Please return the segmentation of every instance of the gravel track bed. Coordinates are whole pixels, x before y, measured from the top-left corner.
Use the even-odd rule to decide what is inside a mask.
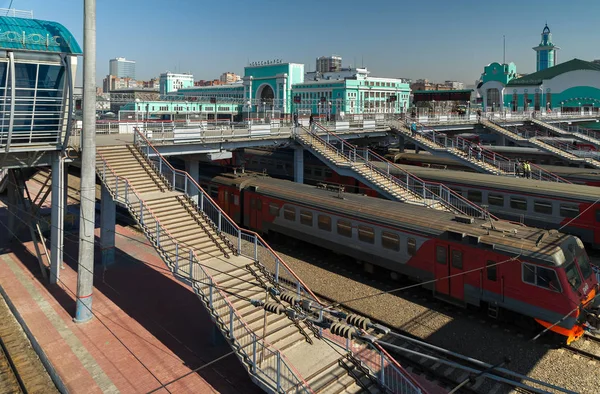
[[[566,351],[543,344],[530,342],[529,337],[486,318],[480,313],[453,307],[423,296],[423,291],[409,292],[398,295],[387,294],[349,303],[348,306],[393,328],[403,330],[421,338],[432,344],[493,364],[500,363],[506,356],[512,360],[508,368],[518,373],[578,392],[588,394],[600,393],[600,366],[597,362],[581,358]],[[271,246],[281,257],[316,294],[338,301],[369,295],[392,288],[388,283],[349,271],[358,271],[358,267],[353,260],[301,243],[294,247],[270,241]],[[505,387],[486,382],[478,391],[502,393],[512,392]],[[600,346],[596,343],[582,341],[575,346],[585,346],[588,351],[600,354]],[[263,261],[271,260],[265,256],[258,257]],[[401,283],[393,287],[402,287]],[[348,265],[349,269],[340,268]]]

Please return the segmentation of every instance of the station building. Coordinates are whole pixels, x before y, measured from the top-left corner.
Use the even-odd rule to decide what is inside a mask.
[[[519,77],[514,63],[505,64],[493,63],[486,66],[481,77],[481,82],[478,86],[478,91],[483,100],[483,106],[486,111],[505,111],[522,112],[539,111],[566,112],[597,111],[600,106],[600,64],[577,59],[573,59],[563,63],[555,64],[556,52],[559,48],[552,44],[550,31],[547,24],[542,33],[542,44],[532,49],[536,50],[536,72]]]
[[[163,96],[161,101],[147,102],[143,101],[133,102],[121,107],[122,111],[141,113],[143,118],[190,115],[200,115],[204,119],[227,118],[235,116],[245,118],[265,117],[278,118],[286,117],[293,113],[341,116],[348,114],[381,113],[400,113],[406,111],[409,102],[410,86],[403,79],[371,77],[366,69],[344,69],[327,73],[305,73],[303,64],[295,63],[284,63],[280,59],[267,62],[255,62],[245,67],[242,81],[237,83],[214,86],[193,87],[180,89],[175,93]]]

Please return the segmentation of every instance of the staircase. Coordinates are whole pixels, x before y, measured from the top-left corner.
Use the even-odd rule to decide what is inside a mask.
[[[503,135],[521,145],[533,146],[538,148],[553,155],[561,158],[567,161],[581,165],[585,164],[595,168],[600,168],[600,161],[592,158],[588,158],[580,157],[570,152],[568,147],[564,143],[556,142],[543,141],[538,138],[541,136],[538,132],[530,135],[526,133],[524,137],[488,120],[483,119],[479,122],[484,126],[493,130],[498,133]]]
[[[540,127],[557,135],[562,136],[571,137],[573,133],[571,133],[553,125],[535,118],[531,118],[531,123],[536,125]]]
[[[242,230],[228,218],[188,174],[174,169],[154,148],[140,132],[136,130],[133,146],[111,146],[97,148],[97,173],[117,203],[125,206],[174,275],[191,286],[202,301],[217,326],[255,383],[268,393],[294,392],[307,393],[377,393],[382,392],[421,393],[425,391],[397,364],[395,382],[384,380],[384,371],[377,369],[348,368],[343,359],[354,354],[351,350],[361,346],[351,339],[346,347],[321,334],[309,320],[299,318],[300,314],[282,300],[282,294],[291,291],[300,300],[311,301],[313,305],[320,306],[320,301],[257,234]],[[387,363],[392,363],[388,356],[373,350],[368,354],[372,357],[379,357]],[[399,392],[395,387],[403,387]]]
[[[489,214],[475,204],[467,200],[442,184],[424,181],[408,172],[374,152],[366,148],[358,148],[341,138],[318,123],[314,125],[325,133],[324,138],[306,128],[298,128],[294,134],[294,139],[340,175],[354,177],[389,199],[462,215],[479,218],[487,218]]]

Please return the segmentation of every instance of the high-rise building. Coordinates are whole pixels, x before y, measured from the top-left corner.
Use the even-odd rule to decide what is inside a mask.
[[[241,81],[241,77],[238,75],[232,72],[224,72],[220,77],[219,81],[225,84]]]
[[[334,55],[330,56],[322,56],[316,59],[316,71],[320,73],[335,72],[339,71],[342,67],[342,57]]]
[[[181,74],[168,72],[160,73],[159,89],[161,96],[178,90],[183,88],[194,87],[194,78],[192,74],[188,73],[183,73]]]
[[[135,61],[128,60],[122,57],[118,57],[109,61],[109,75],[111,75],[120,78],[128,78],[135,79]]]
[[[557,64],[557,52],[560,48],[555,46],[552,42],[552,35],[549,28],[546,24],[541,34],[541,42],[538,46],[533,48],[536,52],[536,71],[540,71],[552,67]]]

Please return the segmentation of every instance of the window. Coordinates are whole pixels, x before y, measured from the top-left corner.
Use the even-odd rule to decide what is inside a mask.
[[[399,236],[396,234],[384,231],[383,230],[381,237],[381,243],[383,247],[383,248],[398,251],[400,250],[400,243]]]
[[[577,205],[561,204],[560,207],[560,214],[562,217],[569,218],[573,218],[579,215],[579,208]]]
[[[337,223],[337,230],[338,234],[339,234],[346,237],[352,237],[352,226],[350,222],[345,220],[338,220]]]
[[[495,194],[490,194],[492,193],[488,194],[488,203],[489,205],[498,206],[504,206],[504,197],[503,195]]]
[[[497,281],[497,269],[496,262],[489,260],[488,260],[486,264],[486,267],[487,279],[491,281]]]
[[[331,178],[332,176],[332,171],[329,169],[325,169],[324,172],[324,177],[327,178]]]
[[[331,219],[329,216],[325,215],[318,215],[318,228],[322,230],[329,231],[331,231]]]
[[[270,205],[269,203],[269,214],[272,216],[278,216],[279,212],[279,207],[276,205],[271,203]]]
[[[524,282],[538,286],[547,289],[555,291],[560,292],[561,290],[560,284],[557,278],[555,271],[551,269],[533,265],[532,264],[522,263],[523,271],[523,278]]]
[[[413,238],[408,238],[407,243],[407,249],[408,253],[410,256],[414,256],[416,253],[416,240]]]
[[[301,210],[300,213],[300,223],[304,225],[311,226],[313,225],[313,216],[312,212],[303,210]]]
[[[527,209],[527,202],[524,198],[511,197],[510,202],[510,204],[511,208],[526,211]]]
[[[467,199],[473,202],[482,202],[482,192],[477,190],[468,190],[467,193]]]
[[[436,261],[437,263],[445,265],[447,261],[447,248],[444,246],[437,246],[436,249]]]
[[[359,224],[358,229],[358,237],[360,241],[372,244],[374,243],[374,231],[372,227],[364,226]]]
[[[552,214],[552,205],[550,202],[542,201],[534,201],[534,211],[537,213],[548,214]]]
[[[295,221],[296,215],[296,213],[295,208],[289,207],[285,207],[284,210],[284,218],[287,220],[291,221]]]
[[[579,249],[579,250],[576,256],[579,267],[584,278],[585,279],[589,279],[590,275],[592,274],[592,270],[589,259],[584,249]]]
[[[453,250],[452,253],[452,267],[459,269],[461,269],[463,268],[463,264],[462,253],[461,251]]]

